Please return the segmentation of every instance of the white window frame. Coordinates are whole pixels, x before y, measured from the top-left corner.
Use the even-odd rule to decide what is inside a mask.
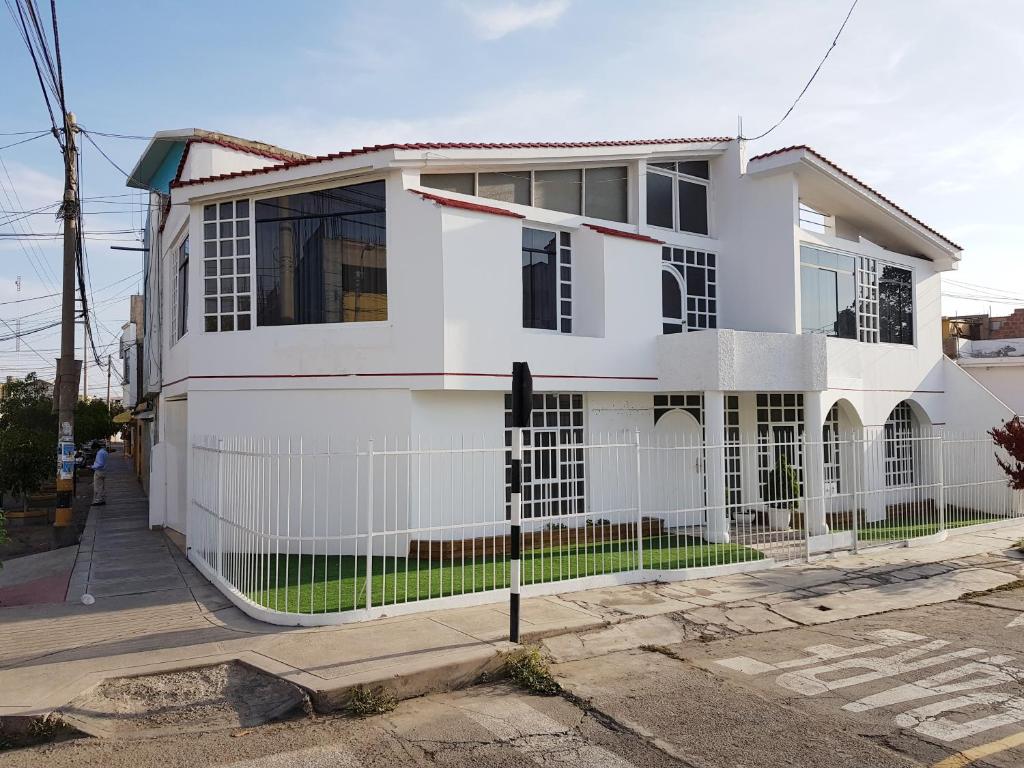
[[[181,324],[179,314],[179,302],[178,279],[181,263],[181,251],[184,244],[189,238],[187,231],[182,238],[176,242],[169,252],[165,254],[165,259],[168,263],[168,283],[170,287],[170,316],[168,326],[169,347],[175,345],[185,334],[181,333]],[[186,284],[186,290],[190,287]],[[190,271],[192,266],[190,262]]]
[[[655,224],[650,223],[647,219],[646,204],[643,213],[645,223],[649,226],[658,230],[671,231],[695,237],[713,238],[715,231],[715,223],[713,219],[711,158],[706,158],[652,158],[646,162],[646,173],[652,173],[672,178],[672,209],[673,225],[671,229]],[[706,189],[706,203],[707,233],[694,232],[680,228],[678,180],[704,185]],[[676,171],[655,167],[652,163],[663,162],[686,162],[689,161],[703,161],[708,163],[709,173],[709,178],[705,179]]]
[[[805,246],[854,258],[856,263],[855,282],[856,315],[857,329],[856,339],[847,340],[902,348],[917,348],[919,339],[918,312],[919,310],[917,268],[913,265],[856,253],[809,240],[799,240],[798,248]],[[913,318],[913,344],[891,342],[880,341],[879,282],[883,266],[891,266],[911,273],[911,282]],[[798,261],[797,270],[803,265],[803,261]],[[823,270],[829,268],[815,267]]]

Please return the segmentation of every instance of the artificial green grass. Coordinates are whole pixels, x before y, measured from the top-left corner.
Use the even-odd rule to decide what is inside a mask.
[[[337,612],[366,607],[366,558],[351,556],[269,555],[248,563],[249,574],[255,569],[256,587],[246,595],[256,603],[272,610],[305,613]],[[392,557],[374,556],[371,561],[373,589],[372,605],[376,606],[498,589],[509,586],[509,561],[506,556],[439,562]],[[523,552],[521,571],[524,585],[563,580],[636,569],[638,564],[636,539],[555,547]],[[764,555],[756,550],[736,544],[710,544],[693,537],[662,535],[643,539],[644,567],[652,569],[703,567],[763,559]]]
[[[901,524],[884,521],[872,524],[865,524],[857,528],[858,539],[864,541],[895,541],[933,535],[944,529],[951,529],[992,522],[1007,519],[1000,517],[988,517],[980,516],[975,518],[946,520],[944,527],[937,522]]]

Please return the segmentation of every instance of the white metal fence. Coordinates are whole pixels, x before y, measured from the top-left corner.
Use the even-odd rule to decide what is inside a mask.
[[[536,433],[524,448],[522,578],[528,594],[578,589],[599,584],[686,577],[800,561],[815,553],[897,542],[1024,515],[1020,492],[1012,492],[995,461],[995,447],[987,435],[953,435],[927,431],[898,436],[878,428],[814,441],[784,431],[746,436],[735,434],[723,445],[705,445],[699,436],[640,434],[591,435],[582,443],[566,432]],[[328,624],[443,605],[501,600],[509,582],[508,447],[500,435],[495,438],[393,438],[357,443],[241,437],[199,439],[191,446],[189,557],[222,589],[254,616],[281,623]]]

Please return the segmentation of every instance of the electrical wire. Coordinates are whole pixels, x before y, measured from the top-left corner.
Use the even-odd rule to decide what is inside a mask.
[[[741,136],[738,138],[750,141],[755,141],[767,136],[782,124],[789,116],[806,93],[822,68],[832,51],[836,46],[859,0],[854,0],[831,44],[820,61],[809,79],[793,102],[779,120],[767,130],[760,134],[752,137]]]
[[[32,136],[0,147],[0,150],[4,150],[23,144],[30,142],[50,134],[50,131],[43,131]]]

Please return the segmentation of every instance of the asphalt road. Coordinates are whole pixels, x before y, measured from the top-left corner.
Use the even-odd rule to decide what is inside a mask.
[[[532,696],[501,683],[404,702],[391,714],[361,719],[343,717],[299,718],[248,730],[185,734],[133,741],[85,739],[0,754],[0,766],[131,766],[229,766],[236,768],[339,766],[533,766],[750,768],[848,766],[855,768],[1024,766],[1024,617],[1024,591],[996,593],[972,602],[956,602],[803,628],[632,650],[557,665],[554,670],[571,695],[549,698]]]

